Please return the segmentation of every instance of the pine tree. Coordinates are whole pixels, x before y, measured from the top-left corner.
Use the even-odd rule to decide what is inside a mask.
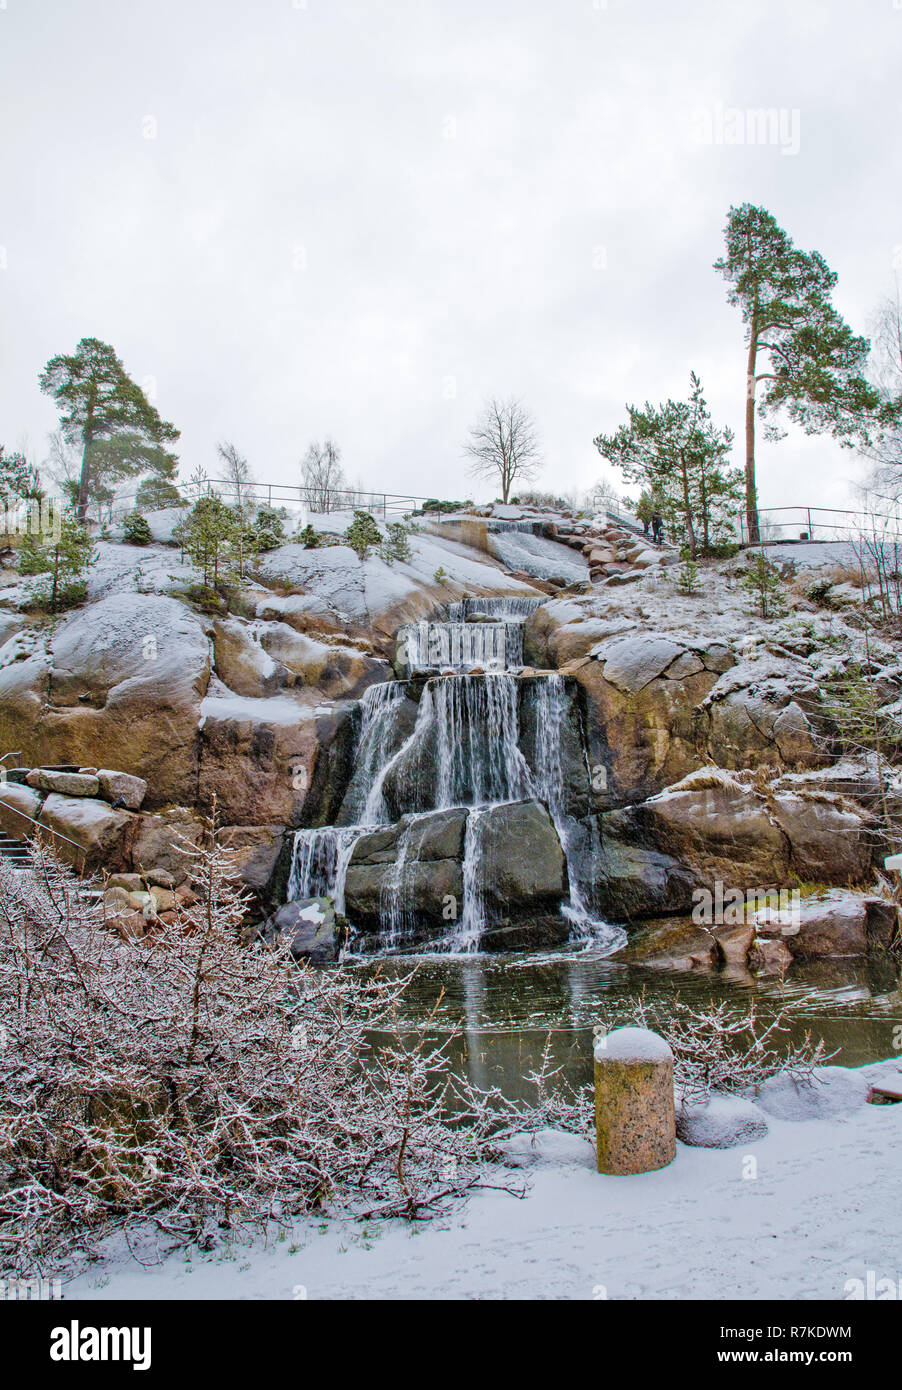
[[[347,529],[344,537],[346,542],[357,554],[361,561],[365,559],[371,549],[380,545],[382,541],[381,533],[377,524],[369,513],[361,510],[355,510],[353,523]]]
[[[807,433],[830,432],[842,445],[867,445],[873,436],[900,419],[902,401],[888,402],[865,378],[869,345],[866,338],[856,337],[830,302],[837,277],[817,251],[801,252],[767,209],[747,203],[730,209],[725,230],[726,252],[713,267],[727,280],[729,304],[740,307],[747,335],[745,493],[748,540],[760,541],[755,472],[755,411],[765,420],[782,411]],[[769,437],[779,437],[779,431],[769,426]],[[766,383],[758,400],[758,383]]]
[[[646,401],[644,409],[628,405],[629,421],[612,436],[599,435],[594,442],[602,455],[621,469],[627,481],[639,484],[650,494],[652,510],[660,507],[666,514],[673,531],[686,546],[692,560],[711,549],[730,532],[732,513],[739,498],[740,474],[726,462],[734,439],[731,430],[713,425],[697,375],[690,374],[690,400],[683,402],[669,400],[656,408]]]
[[[778,568],[761,552],[755,552],[749,561],[747,570],[741,581],[742,587],[753,596],[761,617],[765,619],[779,615],[785,608],[783,597],[784,582]]]
[[[239,520],[234,512],[216,494],[208,494],[198,498],[186,516],[173,530],[173,536],[196,566],[201,569],[205,586],[213,586],[219,581],[220,571],[229,559],[230,547],[238,540],[241,530]]]
[[[180,508],[186,505],[175,483],[166,478],[150,477],[145,479],[139,484],[135,499],[136,509],[143,512],[176,507]]]
[[[30,598],[40,607],[54,613],[82,602],[87,592],[86,571],[95,563],[96,555],[90,535],[74,516],[67,512],[61,519],[58,537],[30,529],[23,537],[18,557],[20,572],[26,576],[45,576],[31,587]]]
[[[11,509],[21,502],[42,495],[37,471],[21,452],[6,453],[4,447],[0,444],[0,508]]]
[[[677,588],[686,595],[692,595],[699,591],[699,572],[698,567],[691,555],[687,546],[683,546],[680,551],[682,563],[677,575]]]
[[[55,400],[61,412],[61,430],[66,440],[81,447],[82,459],[77,491],[77,516],[84,523],[90,500],[101,500],[101,492],[123,478],[150,474],[171,482],[177,469],[177,457],[165,446],[179,438],[179,431],[170,423],[163,420],[140,388],[130,377],[111,346],[95,338],[81,339],[73,355],[58,355],[49,360],[40,378],[40,389]]]
[[[123,522],[123,538],[126,543],[143,546],[149,544],[152,539],[152,535],[148,522],[141,512],[136,509],[126,515]]]

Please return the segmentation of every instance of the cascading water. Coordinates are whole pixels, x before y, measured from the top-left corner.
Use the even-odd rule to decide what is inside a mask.
[[[350,825],[383,823],[380,818],[373,819],[373,811],[368,802],[375,782],[390,756],[396,732],[396,715],[406,696],[406,685],[399,681],[391,681],[369,686],[360,703],[360,726],[356,744],[355,767],[342,808],[341,819]]]
[[[547,805],[567,860],[571,902],[562,910],[579,934],[588,935],[598,925],[592,917],[581,884],[576,850],[577,822],[567,813],[564,796],[565,778],[562,756],[564,725],[569,715],[569,703],[564,678],[558,673],[549,673],[535,683],[537,707],[536,714],[536,757],[532,777],[535,796]],[[590,770],[586,764],[587,779]]]
[[[538,596],[485,597],[470,598],[448,604],[448,621],[422,621],[402,629],[407,662],[411,671],[443,668],[464,671],[473,665],[492,671],[518,668],[522,665],[523,627],[526,619],[545,599]]]
[[[448,607],[449,621],[454,622],[466,622],[471,616],[487,616],[501,620],[519,618],[525,619],[547,600],[544,596],[489,596],[485,597],[471,597],[450,603]]]
[[[456,929],[441,945],[460,954],[477,950],[487,916],[481,887],[484,834],[492,809],[506,803],[534,800],[546,804],[566,858],[570,899],[562,910],[576,936],[586,937],[603,925],[593,920],[588,901],[585,855],[590,833],[568,806],[568,780],[573,781],[573,728],[567,680],[558,673],[544,673],[524,679],[508,671],[487,671],[485,675],[461,674],[429,678],[422,689],[414,727],[405,738],[398,717],[410,691],[403,680],[370,687],[361,703],[355,768],[342,809],[343,825],[296,831],[288,900],[328,893],[341,913],[345,910],[345,878],[357,841],[372,830],[392,824],[406,811],[391,870],[379,894],[380,935],[387,949],[401,949],[414,916],[413,886],[429,817],[438,811],[461,807],[468,811],[463,846],[463,897]],[[465,623],[468,605],[497,605],[505,618],[525,618],[543,599],[465,600],[457,607],[456,622],[445,625],[481,633],[497,624]],[[531,734],[521,726],[521,700],[530,714]],[[515,615],[500,605],[523,604],[523,610]]]
[[[342,809],[347,825],[303,829],[295,832],[286,900],[325,895],[332,897],[338,912],[344,912],[344,888],[346,873],[356,841],[374,825],[387,823],[387,813],[369,805],[373,785],[386,765],[395,732],[395,712],[406,696],[403,682],[386,682],[369,686],[360,703],[360,726],[357,738],[355,768]]]
[[[331,896],[337,912],[344,913],[344,887],[346,874],[355,843],[368,827],[353,826],[349,827],[327,827],[295,831],[292,861],[287,888],[287,901],[318,896]]]
[[[439,667],[463,668],[468,665],[478,665],[491,669],[503,669],[507,664],[507,623],[430,622],[424,621],[406,629],[406,644],[408,664],[412,670]]]
[[[499,673],[483,677],[466,675],[430,682],[428,718],[434,722],[438,758],[437,807],[441,809],[462,805],[481,805],[519,800],[529,795],[529,768],[519,746],[518,681],[512,674]]]

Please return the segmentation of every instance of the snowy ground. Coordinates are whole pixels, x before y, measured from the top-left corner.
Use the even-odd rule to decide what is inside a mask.
[[[65,1286],[69,1298],[204,1299],[464,1299],[848,1299],[847,1280],[899,1279],[902,1224],[902,1106],[865,1105],[866,1082],[899,1087],[899,1058],[853,1072],[833,1067],[814,1104],[781,1106],[779,1085],[768,1114],[769,1134],[725,1151],[678,1146],[676,1161],[660,1172],[620,1178],[598,1175],[591,1146],[576,1137],[550,1132],[522,1150],[523,1168],[498,1175],[497,1181],[528,1182],[528,1193],[522,1200],[501,1192],[478,1192],[448,1220],[408,1227],[402,1223],[307,1222],[269,1245],[238,1246],[207,1255],[171,1256],[158,1266],[143,1268],[120,1248],[108,1262]],[[776,1118],[782,1108],[797,1118]]]

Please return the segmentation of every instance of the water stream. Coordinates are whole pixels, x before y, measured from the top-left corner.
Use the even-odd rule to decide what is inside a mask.
[[[567,731],[571,716],[571,698],[565,677],[553,672],[520,677],[523,621],[542,602],[541,598],[467,598],[455,605],[447,622],[421,623],[406,630],[410,665],[459,664],[481,653],[486,671],[428,678],[423,684],[413,728],[404,738],[401,720],[413,689],[407,681],[395,681],[371,687],[361,701],[355,766],[337,825],[296,831],[288,887],[288,900],[326,893],[344,913],[346,875],[357,841],[368,832],[406,818],[397,845],[395,863],[380,892],[380,930],[386,950],[401,948],[409,922],[411,883],[429,814],[460,807],[467,810],[463,859],[463,898],[458,925],[443,944],[452,953],[477,951],[486,916],[482,892],[483,840],[487,814],[505,804],[534,800],[546,806],[566,857],[569,899],[562,909],[575,938],[615,943],[616,931],[593,917],[586,885],[591,879],[591,863],[584,863],[589,835],[567,808]],[[533,701],[531,748],[520,723],[523,701]],[[588,787],[588,768],[581,744],[582,775]],[[477,614],[493,621],[467,622]]]

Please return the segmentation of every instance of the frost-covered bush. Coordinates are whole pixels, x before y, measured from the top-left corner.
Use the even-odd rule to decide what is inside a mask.
[[[651,1029],[665,1039],[673,1052],[675,1084],[685,1100],[700,1099],[712,1093],[748,1094],[776,1074],[786,1074],[796,1080],[810,1080],[814,1068],[828,1060],[823,1040],[814,1043],[807,1032],[799,1045],[791,1041],[789,1020],[782,1010],[767,1022],[759,1017],[754,1002],[746,1010],[724,1002],[699,1009],[680,1000],[651,1003],[642,995],[629,998],[618,1005],[616,1015],[604,1020],[604,1032],[626,1024]]]
[[[0,1270],[59,1269],[61,1260],[87,1253],[110,1232],[153,1223],[171,1239],[208,1244],[219,1231],[283,1221],[312,1210],[423,1219],[484,1180],[484,1164],[499,1156],[498,1142],[513,1132],[556,1124],[579,1128],[587,1124],[587,1107],[547,1093],[543,1066],[536,1106],[526,1108],[477,1091],[450,1073],[446,1047],[429,1040],[429,1026],[397,1033],[397,1004],[408,982],[341,967],[322,971],[297,967],[286,949],[239,944],[246,907],[232,860],[213,835],[208,845],[186,852],[195,902],[177,904],[172,922],[153,918],[146,935],[124,940],[99,908],[80,898],[76,879],[45,855],[34,874],[16,872],[0,861]]]

